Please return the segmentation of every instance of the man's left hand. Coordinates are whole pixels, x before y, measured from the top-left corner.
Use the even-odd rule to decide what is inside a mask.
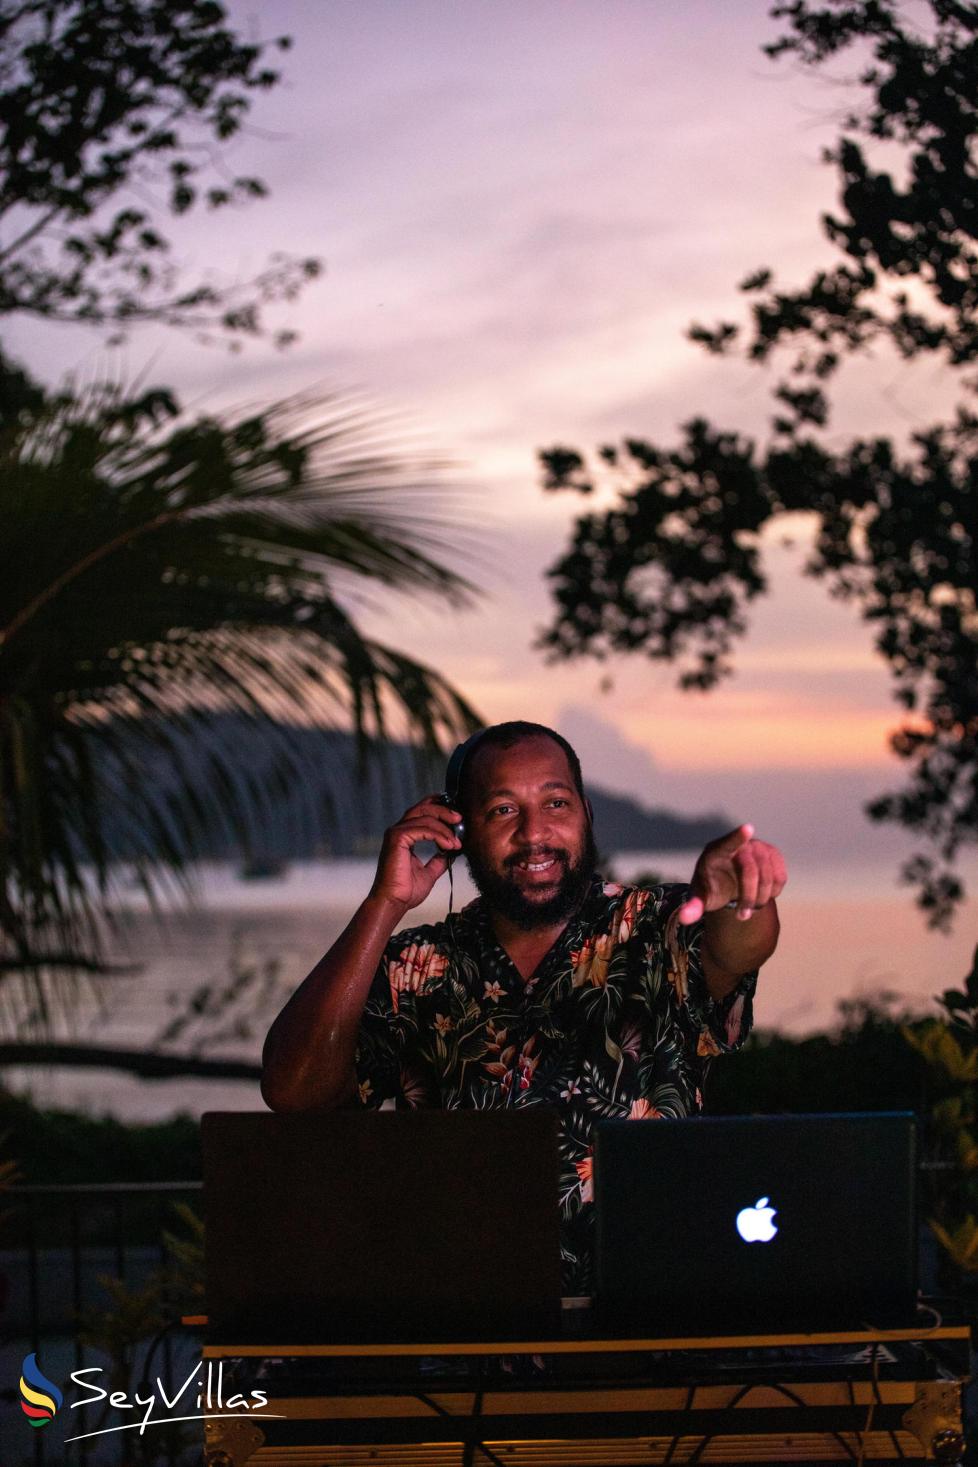
[[[679,910],[678,920],[685,925],[695,922],[707,913],[721,910],[736,902],[736,918],[747,921],[757,909],[765,906],[779,895],[787,880],[785,861],[779,849],[769,843],[755,839],[753,825],[743,824],[728,834],[708,844],[697,861],[691,883],[691,895]]]

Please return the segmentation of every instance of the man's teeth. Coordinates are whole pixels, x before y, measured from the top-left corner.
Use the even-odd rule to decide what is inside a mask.
[[[521,869],[532,871],[539,871],[547,869],[555,863],[555,858],[551,858],[540,862],[523,862],[519,863]]]

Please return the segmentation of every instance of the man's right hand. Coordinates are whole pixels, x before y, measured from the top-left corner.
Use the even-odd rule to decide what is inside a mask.
[[[404,913],[424,900],[447,868],[450,856],[462,849],[452,827],[462,819],[461,812],[446,807],[438,795],[430,795],[412,807],[385,833],[377,871],[370,893],[337,940],[288,1001],[270,1029],[263,1055],[262,1095],[271,1109],[284,1112],[329,1108],[346,1103],[355,1093],[356,1039],[370,987],[389,940]],[[425,863],[413,851],[421,841],[431,841],[440,849]]]
[[[331,1108],[345,1103],[354,1096],[357,1035],[372,982],[389,941],[403,914],[424,900],[462,846],[452,827],[462,819],[461,812],[445,806],[439,795],[430,795],[409,809],[385,834],[376,874],[370,893],[334,944],[299,987],[270,1027],[263,1054],[262,1094],[270,1109],[283,1112]],[[415,847],[422,841],[432,842],[439,848],[426,863],[415,855]]]
[[[426,797],[409,809],[399,821],[385,832],[376,874],[370,895],[395,905],[405,912],[417,906],[427,898],[436,882],[448,869],[450,857],[461,850],[461,843],[454,831],[454,826],[462,820],[461,812],[445,805],[438,793]],[[440,848],[425,863],[414,852],[415,846],[424,841],[432,842]]]

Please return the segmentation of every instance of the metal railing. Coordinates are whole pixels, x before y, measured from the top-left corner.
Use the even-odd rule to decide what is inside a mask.
[[[154,1273],[173,1263],[164,1234],[181,1232],[174,1203],[189,1202],[199,1214],[202,1183],[188,1182],[69,1185],[15,1185],[5,1192],[0,1248],[0,1380],[14,1398],[24,1356],[33,1352],[43,1373],[62,1387],[67,1409],[69,1396],[78,1392],[69,1382],[70,1372],[95,1367],[104,1372],[131,1370],[136,1383],[149,1376],[151,1363],[166,1381],[172,1380],[177,1355],[198,1354],[198,1340],[181,1340],[180,1313],[193,1311],[193,1299],[173,1308],[163,1327],[129,1347],[118,1345],[108,1353],[83,1342],[81,1322],[95,1323],[118,1303],[100,1280],[105,1276],[119,1281],[135,1293],[144,1288]],[[150,1459],[134,1454],[129,1432],[110,1433],[66,1446],[64,1438],[91,1430],[91,1407],[74,1407],[70,1431],[57,1430],[57,1421],[33,1431],[15,1404],[15,1410],[6,1414],[13,1440],[3,1443],[0,1459],[12,1467],[46,1467],[47,1463],[124,1464]],[[172,1443],[158,1457],[173,1467],[184,1458]]]

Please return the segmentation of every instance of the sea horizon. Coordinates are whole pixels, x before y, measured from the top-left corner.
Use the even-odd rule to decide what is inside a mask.
[[[159,1051],[258,1061],[267,1026],[284,1001],[340,933],[368,889],[376,868],[375,857],[294,862],[276,876],[243,880],[235,863],[203,863],[197,868],[194,906],[171,905],[161,925],[139,892],[128,891],[111,957],[125,971],[101,983],[101,1000],[87,995],[71,1022],[58,1020],[55,1037],[123,1048],[152,1046]],[[850,857],[831,866],[802,854],[793,860],[791,878],[781,899],[782,934],[779,949],[760,974],[754,1027],[798,1037],[839,1026],[842,1003],[879,1003],[886,993],[895,1012],[936,1013],[935,997],[949,987],[959,987],[970,968],[978,927],[978,900],[973,895],[960,908],[950,935],[929,931],[909,889],[897,883],[897,863],[879,855]],[[262,1108],[255,1082],[193,1079],[143,1080],[113,1069],[9,1068],[6,1087],[42,1106],[72,1109],[134,1121],[159,1120],[181,1112],[197,1116],[205,1110]],[[604,868],[621,882],[651,871],[665,879],[688,880],[697,851],[616,852]],[[406,917],[404,927],[440,920],[448,909],[449,883],[443,878],[426,902]],[[209,1020],[178,1023],[205,991],[225,997],[224,1008]],[[455,910],[476,895],[467,872],[461,867],[453,874]],[[968,866],[964,873],[974,887],[976,872]]]

